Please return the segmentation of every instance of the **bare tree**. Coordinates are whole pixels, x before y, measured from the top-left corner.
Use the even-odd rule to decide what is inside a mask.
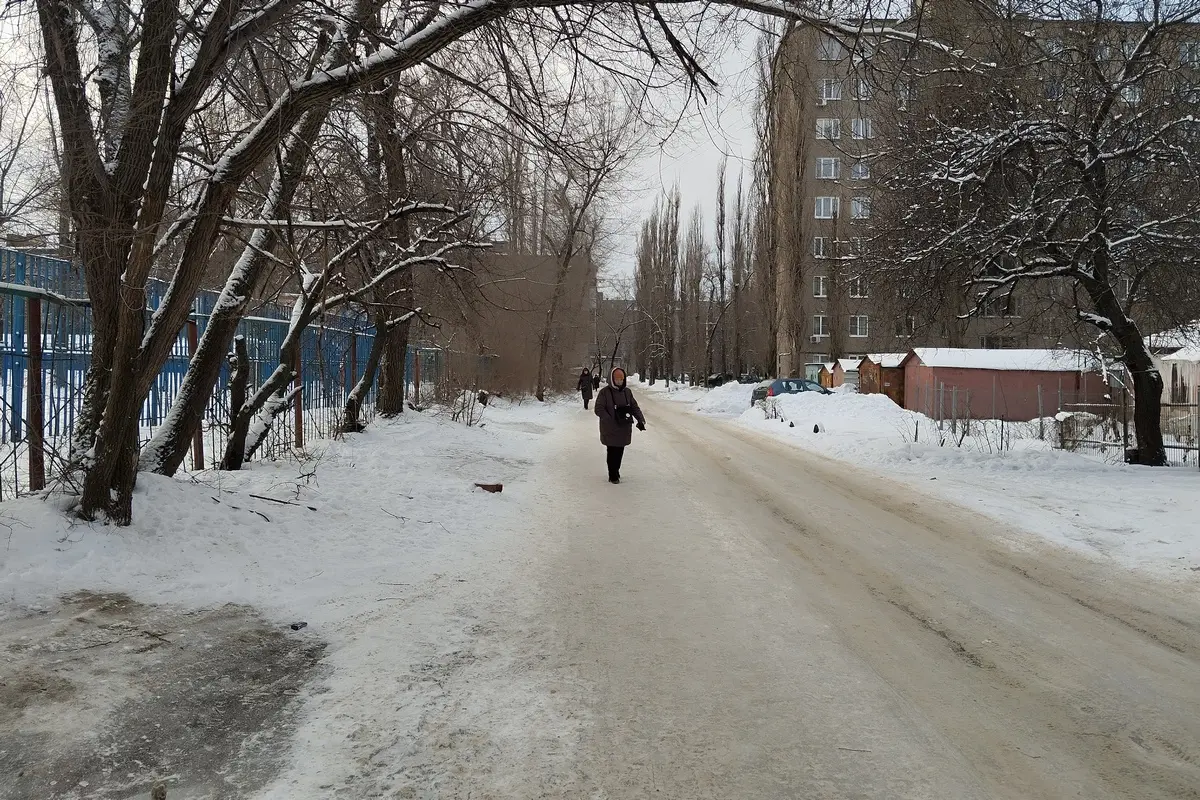
[[[915,85],[918,98],[885,161],[884,190],[888,221],[872,251],[878,272],[913,286],[961,287],[966,316],[1011,303],[1028,286],[1050,286],[1124,363],[1133,385],[1138,459],[1146,465],[1166,464],[1159,414],[1162,383],[1145,341],[1147,313],[1138,300],[1152,297],[1157,310],[1181,321],[1195,316],[1200,285],[1195,278],[1200,241],[1200,195],[1177,190],[1200,181],[1199,50],[1193,21],[1200,15],[1200,3],[1148,4],[1141,20],[1130,20],[1125,5],[1045,2],[1027,14],[961,23],[962,28],[930,31],[944,41],[974,32],[978,57],[996,62],[995,69],[951,76],[944,59],[932,53],[896,59],[899,78]]]

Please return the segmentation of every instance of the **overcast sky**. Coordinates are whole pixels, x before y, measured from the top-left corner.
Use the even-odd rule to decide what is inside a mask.
[[[693,205],[700,204],[704,212],[708,240],[711,246],[719,164],[723,155],[728,155],[727,204],[731,210],[739,170],[744,170],[747,189],[750,181],[755,143],[754,106],[756,66],[754,60],[755,32],[748,32],[738,45],[727,50],[711,73],[720,86],[699,109],[694,109],[662,147],[657,147],[632,166],[625,181],[625,201],[616,216],[617,231],[608,265],[609,272],[633,272],[638,228],[659,197],[678,182],[681,192],[683,225]],[[668,132],[658,131],[654,135],[660,139]]]

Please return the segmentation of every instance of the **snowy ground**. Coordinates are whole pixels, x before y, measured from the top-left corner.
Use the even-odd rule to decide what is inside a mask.
[[[511,643],[536,634],[536,625],[497,638],[490,614],[530,556],[523,510],[531,495],[522,478],[548,445],[548,433],[576,410],[572,404],[498,403],[473,428],[427,412],[376,425],[347,441],[317,443],[304,461],[257,463],[243,473],[198,473],[186,481],[140,476],[133,527],[122,529],[70,523],[53,504],[33,497],[0,506],[6,541],[0,566],[0,639],[9,634],[17,648],[0,655],[0,686],[19,672],[28,690],[16,698],[41,725],[39,741],[63,745],[37,763],[38,745],[0,720],[0,773],[14,767],[34,776],[77,761],[67,729],[82,726],[77,747],[106,752],[89,775],[48,776],[36,796],[50,798],[146,796],[153,779],[166,779],[174,798],[215,797],[323,798],[343,795],[416,797],[417,786],[436,786],[427,755],[462,733],[423,728],[424,716],[450,702],[445,685],[461,675],[484,687],[494,680],[489,702],[471,713],[495,718],[497,729],[537,713],[541,735],[554,739],[562,714],[546,705],[549,694],[498,675],[512,672],[506,661]],[[223,673],[278,672],[296,648],[316,658],[324,650],[319,687],[295,718],[277,705],[266,707],[249,729],[266,728],[265,738],[295,739],[278,776],[263,767],[269,753],[244,769],[234,762],[200,764],[185,753],[130,753],[103,718],[129,716],[131,697],[96,694],[97,671],[136,675],[165,671],[176,676],[175,690],[147,683],[138,692],[159,697],[159,705],[141,709],[138,719],[171,720],[183,677],[171,652],[243,652],[257,663],[224,665]],[[60,703],[77,694],[97,706],[84,724],[63,713]],[[43,643],[67,636],[72,654],[86,649],[89,660],[68,665]],[[202,609],[239,610],[237,626],[205,627]],[[307,664],[289,677],[289,698],[317,673]],[[244,644],[250,634],[281,652],[276,660],[260,660],[264,648]],[[260,680],[246,690],[246,697],[281,691]],[[210,719],[210,728],[242,729],[244,720]],[[503,482],[499,495],[474,488],[476,483]],[[151,651],[144,643],[171,645]]]
[[[785,396],[771,402],[768,410],[750,407],[751,386],[729,385],[708,392],[693,406],[697,412],[737,418],[739,423],[820,453],[911,482],[922,491],[942,497],[1062,544],[1130,566],[1178,576],[1200,568],[1200,470],[1185,468],[1150,468],[1103,463],[1093,458],[1053,449],[1039,438],[1038,422],[1000,425],[995,422],[974,422],[969,432],[961,427],[956,434],[947,421],[942,428],[922,415],[900,409],[885,396],[848,393]]]

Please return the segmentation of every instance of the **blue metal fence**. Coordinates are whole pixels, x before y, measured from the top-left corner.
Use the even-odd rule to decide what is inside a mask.
[[[86,298],[85,282],[76,265],[65,260],[0,248],[0,403],[0,500],[28,486],[21,446],[27,439],[29,381],[38,379],[30,371],[28,311],[31,299],[41,299],[41,347],[42,413],[45,449],[52,457],[63,451],[79,412],[85,375],[91,360],[92,338],[90,311],[85,302],[69,302]],[[354,310],[326,317],[304,331],[301,343],[301,430],[305,439],[330,436],[339,421],[347,393],[361,377],[373,339],[365,314]],[[251,368],[251,387],[259,385],[277,365],[279,350],[290,319],[290,309],[269,301],[254,308],[238,329],[245,339]],[[189,360],[189,330],[184,328],[140,412],[140,434],[145,441],[164,420],[185,376]],[[210,402],[203,428],[206,462],[219,458],[228,427],[228,365],[224,366]],[[431,348],[409,348],[407,375],[412,376],[413,357],[420,357],[425,380],[436,380],[443,354]],[[206,290],[197,298],[189,326],[196,337],[203,333],[218,295]],[[273,456],[295,445],[296,425],[278,424],[265,444],[264,455]],[[148,292],[151,309],[156,307],[167,286],[152,280]],[[368,415],[373,404],[373,393],[364,405]]]

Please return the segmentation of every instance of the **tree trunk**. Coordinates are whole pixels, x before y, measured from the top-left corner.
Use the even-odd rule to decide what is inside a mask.
[[[374,382],[383,353],[386,328],[377,327],[365,366],[363,375],[356,383],[347,397],[344,409],[342,432],[361,432],[365,426],[361,420],[361,411],[363,402],[367,393]]]
[[[535,396],[539,402],[544,401],[547,384],[546,366],[556,313],[563,293],[566,279],[570,269],[571,255],[574,248],[574,231],[568,237],[565,250],[565,254],[560,262],[555,285],[546,314],[543,328],[539,341],[539,354],[537,370]]]
[[[252,234],[226,282],[209,318],[167,418],[142,452],[140,469],[168,476],[174,475],[184,461],[195,432],[201,423],[237,330],[252,299],[258,296],[272,261],[268,255],[276,245],[278,234],[274,228],[258,228]],[[322,128],[328,112],[328,106],[321,106],[306,114],[286,143],[280,169],[276,173],[260,212],[263,219],[285,219],[289,217],[295,190],[303,178],[313,144]],[[241,408],[238,402],[231,409]]]
[[[407,352],[409,342],[410,322],[405,320],[383,334],[377,333],[377,338],[382,337],[384,341],[379,368],[379,381],[376,405],[377,412],[386,417],[402,413],[404,409]],[[419,403],[419,397],[413,400]]]
[[[238,335],[234,340],[234,348],[228,355],[230,367],[230,383],[229,388],[231,409],[240,409],[245,406],[249,389],[250,367],[247,349],[244,337]]]
[[[219,469],[234,471],[239,469],[265,436],[266,431],[258,433],[253,447],[248,447],[252,425],[261,411],[270,404],[284,403],[283,409],[273,410],[265,421],[266,426],[287,407],[288,401],[296,392],[287,392],[287,386],[295,380],[294,359],[294,349],[285,344],[281,351],[280,363],[251,399],[240,407],[234,415],[229,436]]]
[[[1137,456],[1137,463],[1147,466],[1164,466],[1168,464],[1161,426],[1161,405],[1163,382],[1137,326],[1126,320],[1129,324],[1118,323],[1111,332],[1123,349],[1123,361],[1132,379],[1134,398],[1134,421]]]

